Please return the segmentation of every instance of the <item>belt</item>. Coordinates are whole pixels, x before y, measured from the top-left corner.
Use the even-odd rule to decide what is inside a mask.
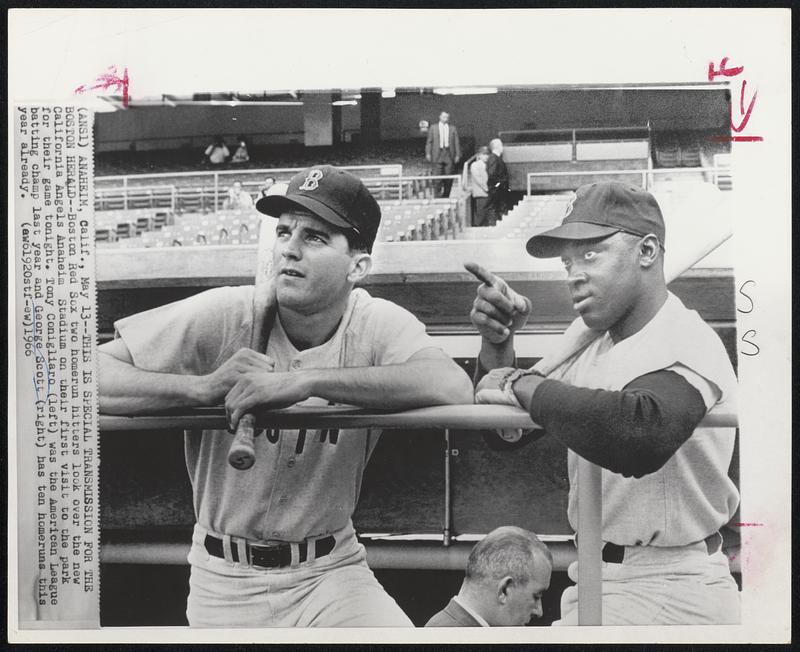
[[[610,563],[623,563],[626,547],[609,542],[606,542],[602,550],[602,561]],[[708,555],[712,555],[721,549],[722,537],[719,532],[715,532],[702,541],[705,543]]]
[[[273,545],[257,545],[246,542],[245,547],[247,558],[246,562],[251,566],[269,569],[291,566],[291,543],[277,543]],[[223,540],[207,534],[204,541],[204,547],[210,555],[225,559]],[[315,541],[315,558],[319,558],[329,554],[335,546],[335,538],[330,535]],[[298,561],[301,563],[306,561],[308,557],[308,543],[304,541],[298,544]],[[232,559],[235,563],[240,561],[238,548],[235,544],[230,546]]]

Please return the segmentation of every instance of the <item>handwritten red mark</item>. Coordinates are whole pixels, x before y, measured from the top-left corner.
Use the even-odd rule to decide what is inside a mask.
[[[720,63],[719,70],[714,70],[714,66],[713,62],[709,62],[708,73],[708,81],[714,81],[715,77],[722,75],[723,76],[730,77],[735,76],[743,72],[744,66],[735,67],[730,69],[726,68],[728,57],[723,57]]]
[[[758,142],[763,141],[763,137],[759,136],[731,136],[717,135],[708,136],[710,140],[716,142]]]
[[[736,527],[760,527],[764,526],[764,523],[754,522],[742,522],[738,523],[732,523],[731,526]]]
[[[757,90],[753,95],[745,109],[745,94],[747,79],[742,79],[739,107],[741,119],[737,127],[734,119],[732,102],[730,108],[730,122],[731,128],[736,134],[740,134],[746,127],[752,114],[757,97]],[[744,66],[727,67],[728,57],[721,58],[719,66],[716,70],[713,62],[709,62],[708,69],[708,81],[713,81],[717,76],[730,77],[735,77],[744,72]],[[710,140],[718,142],[758,142],[763,141],[763,137],[759,136],[739,135],[729,136],[711,136]]]
[[[129,80],[127,68],[124,68],[122,77],[119,76],[115,64],[108,67],[107,71],[97,77],[92,86],[82,85],[74,89],[74,93],[80,94],[95,90],[107,90],[111,88],[122,92],[123,106],[127,108],[129,100]]]
[[[740,103],[740,112],[744,114],[744,116],[738,128],[733,124],[732,109],[731,110],[731,125],[734,131],[738,133],[742,131],[746,126],[750,118],[757,96],[757,91],[754,93],[746,112],[744,108],[744,101],[745,91],[747,80],[742,80]]]

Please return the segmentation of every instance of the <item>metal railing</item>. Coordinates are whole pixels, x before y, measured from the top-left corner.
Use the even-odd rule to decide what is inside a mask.
[[[182,187],[172,180],[198,179],[198,184],[209,184],[213,181],[212,193],[215,210],[219,205],[221,193],[227,189],[226,179],[233,177],[242,183],[243,187],[258,187],[265,177],[282,177],[286,180],[307,167],[294,167],[290,168],[238,169],[208,171],[204,170],[158,174],[138,174],[99,176],[95,178],[95,188],[105,193],[115,192],[123,195],[124,207],[127,208],[127,196],[141,189],[154,187],[153,182],[164,181],[164,186],[175,185],[179,194]],[[354,173],[361,178],[363,171],[377,171],[377,175],[372,175],[365,178],[389,181],[398,187],[402,187],[403,171],[402,164],[385,164],[381,165],[368,165],[340,166],[340,168]],[[258,176],[258,180],[247,180]]]
[[[323,429],[341,428],[420,429],[444,429],[446,442],[445,469],[445,506],[446,522],[444,528],[443,547],[450,544],[451,495],[449,434],[451,429],[468,430],[493,430],[497,428],[538,428],[527,412],[516,408],[496,405],[450,405],[392,413],[373,411],[347,406],[305,408],[295,407],[262,413],[257,424],[259,428]],[[578,573],[579,625],[602,625],[602,495],[601,468],[579,457],[578,466]],[[132,431],[171,429],[227,429],[225,414],[221,408],[200,408],[181,415],[122,416],[100,415],[100,431]],[[700,427],[738,427],[737,415],[712,411],[701,422]]]
[[[632,175],[641,175],[642,188],[650,190],[654,183],[654,177],[658,174],[684,174],[709,173],[716,186],[721,171],[729,172],[730,168],[724,168],[716,167],[692,167],[670,168],[630,169],[615,169],[568,171],[538,172],[528,172],[526,176],[527,184],[527,196],[532,196],[532,180],[536,177],[546,177],[601,176],[627,174]]]
[[[170,204],[169,208],[174,211],[176,207],[177,186],[173,185],[166,184],[162,185],[150,185],[116,188],[95,188],[95,209],[103,211],[103,203],[116,198],[122,198],[122,210],[128,210],[131,200],[139,200],[143,201],[149,199],[151,202],[151,208],[158,208],[154,202],[159,199],[169,198]],[[101,207],[96,206],[99,202]]]
[[[574,143],[578,141],[578,136],[589,136],[596,135],[612,137],[616,135],[641,134],[643,139],[649,138],[650,126],[649,122],[641,126],[621,127],[599,127],[538,129],[506,130],[498,132],[498,138],[509,144],[530,144],[540,142],[547,142],[554,143],[569,142]],[[534,136],[536,140],[524,141],[515,140],[520,136]],[[569,139],[557,137],[568,134]],[[591,142],[591,138],[582,142]],[[539,137],[547,139],[540,141]]]

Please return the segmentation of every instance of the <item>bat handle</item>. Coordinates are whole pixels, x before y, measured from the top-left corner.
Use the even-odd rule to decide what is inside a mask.
[[[228,460],[231,465],[238,470],[246,470],[252,467],[255,461],[255,450],[254,446],[255,428],[255,416],[247,412],[239,421],[234,439],[230,447],[228,455]]]

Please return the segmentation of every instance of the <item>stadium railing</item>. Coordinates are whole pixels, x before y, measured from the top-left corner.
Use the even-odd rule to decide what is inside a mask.
[[[95,188],[96,196],[114,197],[123,204],[117,207],[127,209],[131,197],[140,197],[141,191],[176,186],[175,197],[177,202],[183,189],[190,186],[196,191],[198,187],[207,192],[214,207],[219,207],[225,199],[228,186],[238,179],[246,189],[257,190],[267,176],[275,177],[277,181],[287,181],[292,176],[306,168],[266,168],[262,169],[251,169],[208,171],[204,170],[158,174],[143,174],[98,176],[95,180]],[[340,166],[360,177],[387,180],[396,188],[400,188],[403,172],[401,164]]]
[[[178,190],[175,185],[167,184],[161,185],[150,185],[134,186],[127,188],[95,188],[95,210],[99,211],[110,210],[125,210],[139,208],[170,208],[175,211]]]
[[[442,542],[446,549],[452,542],[449,527],[451,520],[451,496],[449,434],[451,430],[533,429],[538,427],[523,409],[497,405],[454,405],[411,410],[393,413],[366,410],[348,406],[308,408],[295,407],[258,414],[258,428],[301,428],[314,429],[337,428],[422,429],[443,429],[445,434],[445,525]],[[578,530],[582,534],[577,542],[579,625],[602,625],[602,507],[601,468],[579,457],[578,464]],[[100,415],[100,430],[106,432],[178,429],[227,429],[225,414],[221,408],[199,408],[183,414],[130,416]],[[101,548],[101,560],[107,563],[175,563],[175,550],[170,550],[167,544],[119,544]],[[737,415],[711,410],[700,424],[705,427],[738,427]],[[421,561],[415,554],[399,547],[391,554],[406,555],[409,568]]]
[[[694,175],[701,174],[705,180],[713,183],[723,190],[729,189],[728,187],[720,186],[719,181],[721,175],[725,172],[729,172],[729,168],[713,166],[714,167],[693,167],[605,170],[564,171],[546,172],[527,172],[527,196],[531,196],[533,192],[534,179],[538,178],[559,177],[596,177],[626,175],[635,175],[641,177],[641,187],[647,190],[651,189],[655,181],[655,177],[659,175]]]

